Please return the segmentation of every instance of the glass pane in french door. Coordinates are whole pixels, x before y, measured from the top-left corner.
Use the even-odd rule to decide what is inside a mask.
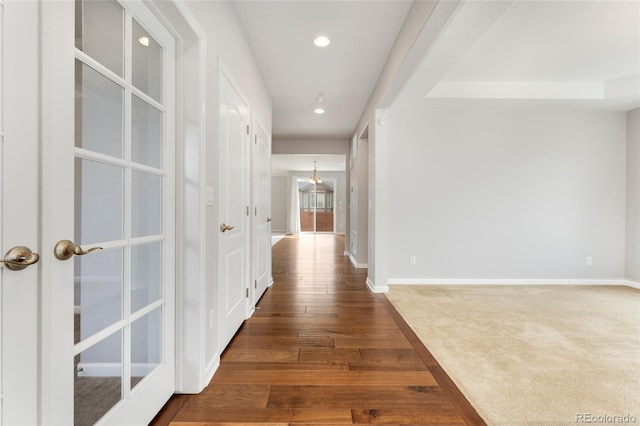
[[[131,313],[134,313],[142,308],[160,299],[162,288],[162,243],[159,241],[131,246]]]
[[[93,244],[116,240],[122,240],[124,236],[124,209],[125,169],[120,165],[107,164],[102,162],[79,158],[75,158],[75,242],[79,244]]]
[[[74,242],[86,250],[96,247],[103,249],[80,256],[74,256],[75,408],[75,424],[94,424],[118,402],[128,398],[130,390],[144,381],[163,361],[163,286],[164,282],[166,229],[164,209],[166,201],[165,138],[165,108],[163,104],[163,48],[132,14],[125,1],[103,0],[76,0],[75,202],[75,229]]]
[[[77,116],[82,119],[76,120],[75,135],[76,146],[119,158],[123,158],[124,140],[123,126],[124,112],[124,89],[120,86],[103,75],[78,61],[76,61],[76,89],[75,108]]]
[[[123,362],[122,358],[123,330],[118,330],[89,348],[77,354],[74,361],[76,374],[74,382],[74,426],[93,425],[118,402],[122,399],[122,372]]]
[[[89,256],[84,256],[76,259],[74,264],[75,274],[74,293],[75,319],[77,323],[74,332],[74,344],[84,340],[122,320],[123,314],[122,302],[123,298],[124,266],[124,248],[114,248],[93,253]]]
[[[159,43],[133,18],[132,25],[132,36],[133,40],[132,49],[132,75],[133,85],[152,98],[157,101],[162,101],[162,56],[163,50]]]
[[[132,160],[137,163],[161,169],[163,160],[162,155],[162,112],[152,105],[134,95],[132,98]]]
[[[162,194],[163,190],[162,177],[155,174],[134,170],[131,174],[132,200],[131,201],[131,235],[134,237],[142,237],[156,235],[161,233],[162,225]]]
[[[124,38],[125,10],[116,0],[97,0],[95,1],[76,1],[75,45],[77,49],[81,50],[121,77],[124,75]]]
[[[137,384],[160,364],[162,352],[161,345],[162,341],[161,334],[162,327],[161,314],[161,308],[157,308],[133,322],[131,326],[131,388]]]

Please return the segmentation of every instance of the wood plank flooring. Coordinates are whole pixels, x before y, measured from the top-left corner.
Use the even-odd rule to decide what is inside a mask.
[[[285,237],[273,247],[273,270],[274,284],[263,296],[253,317],[246,321],[223,354],[220,366],[208,387],[199,395],[175,395],[154,420],[153,425],[193,426],[198,425],[273,425],[306,424],[485,425],[482,420],[386,298],[369,292],[366,286],[366,269],[355,269],[344,255],[344,237],[329,235]]]

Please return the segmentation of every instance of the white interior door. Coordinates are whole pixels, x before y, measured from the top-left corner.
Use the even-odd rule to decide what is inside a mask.
[[[270,200],[271,191],[270,186],[270,158],[271,151],[269,134],[260,121],[256,120],[253,150],[253,202],[254,206],[253,249],[253,266],[254,290],[252,294],[252,307],[256,304],[271,282],[271,233]]]
[[[220,73],[219,92],[220,99],[219,122],[219,213],[220,227],[219,240],[218,321],[218,346],[222,351],[227,345],[246,317],[249,293],[249,238],[250,234],[249,215],[249,170],[248,166],[249,124],[249,107],[245,99],[234,86],[223,69]]]
[[[43,177],[43,243],[50,258],[44,263],[43,299],[48,301],[43,309],[42,423],[58,424],[148,424],[175,389],[174,214],[174,122],[175,40],[140,1],[80,0],[73,2],[42,2],[43,62],[43,82]]]
[[[26,246],[42,255],[38,239],[38,80],[38,5],[34,2],[0,1],[0,223],[0,260],[6,259],[5,254],[14,246]],[[39,310],[38,279],[41,261],[21,270],[12,270],[5,263],[0,263],[0,324],[1,328],[0,349],[0,425],[33,425],[38,423],[38,314]]]

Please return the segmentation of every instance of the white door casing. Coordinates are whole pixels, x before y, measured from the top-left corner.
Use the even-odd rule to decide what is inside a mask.
[[[219,78],[219,215],[220,226],[218,241],[219,260],[218,265],[218,347],[220,352],[225,348],[246,317],[248,308],[250,240],[249,199],[249,105],[226,69],[220,63]]]
[[[2,1],[0,5],[1,36],[0,51],[1,64],[0,79],[0,120],[1,124],[0,165],[0,257],[4,258],[6,251],[15,246],[27,246],[35,252],[42,253],[38,237],[38,180],[38,119],[39,115],[38,90],[39,83],[38,64],[38,4],[33,2]],[[41,266],[41,262],[17,272],[0,265],[1,356],[2,365],[1,380],[2,392],[0,424],[9,425],[32,425],[38,423],[38,322],[39,312],[38,277]]]
[[[269,134],[260,120],[256,118],[254,126],[254,140],[252,154],[252,191],[253,197],[252,258],[252,276],[254,285],[251,300],[251,306],[255,308],[255,305],[271,283],[271,247],[270,186],[271,180],[270,165],[271,151]]]
[[[107,5],[123,16],[120,40],[124,40],[122,69],[116,71],[83,45],[76,49],[75,2],[41,2],[42,54],[42,204],[41,241],[48,256],[43,257],[41,323],[42,332],[41,379],[41,424],[71,424],[74,420],[74,375],[85,378],[116,377],[120,384],[119,402],[100,420],[99,424],[140,424],[149,422],[173,391],[175,371],[174,350],[175,337],[174,274],[175,243],[174,156],[174,103],[175,41],[141,2],[90,2],[96,7]],[[97,237],[87,243],[89,247],[101,245],[105,251],[65,260],[54,259],[53,248],[58,241],[68,239],[82,245],[87,234],[104,235],[106,230],[89,219],[96,217],[106,220],[110,217],[121,217],[122,223],[116,237]],[[120,286],[113,306],[121,307],[115,320],[105,324],[92,325],[84,319],[102,305],[98,295],[115,288],[112,279]],[[135,43],[156,49],[157,68],[162,70],[160,79],[145,75],[134,63],[145,55]],[[111,133],[122,136],[121,153],[103,152],[98,145],[84,145],[84,136],[97,137]],[[83,42],[93,33],[94,40],[107,39],[114,29],[105,14],[99,13],[82,37]],[[153,270],[157,292],[142,301],[138,296],[146,266]],[[141,132],[156,144],[147,151],[161,152],[159,163],[140,157],[139,142]],[[99,270],[110,262],[116,265],[115,274]],[[136,231],[150,223],[157,225],[155,232]],[[145,132],[141,131],[143,120],[157,120]],[[74,317],[79,315],[81,326],[74,336]],[[146,349],[145,362],[138,360],[141,344]],[[152,80],[161,88],[160,94],[151,92]],[[137,36],[140,31],[148,35],[147,45]],[[115,118],[121,127],[104,127]],[[118,96],[106,96],[99,91],[106,88]],[[105,182],[107,175],[119,176],[118,181]],[[151,60],[145,59],[145,70],[154,68]],[[84,311],[85,301],[98,307]],[[80,145],[74,146],[77,134],[82,134]],[[142,182],[153,182],[142,191]],[[116,358],[100,359],[105,353]],[[123,111],[114,115],[114,107]],[[143,201],[152,206],[140,207]]]
[[[357,262],[358,240],[358,169],[357,148],[358,140],[357,136],[354,136],[351,141],[350,166],[348,172],[350,176],[349,203],[350,226],[349,233],[349,253],[354,262]]]

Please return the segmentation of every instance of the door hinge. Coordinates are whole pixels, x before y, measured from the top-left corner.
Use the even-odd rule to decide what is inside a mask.
[[[257,205],[254,209],[254,215],[257,216]]]
[[[254,288],[258,289],[257,288],[257,280],[255,280],[254,283]]]
[[[254,135],[254,143],[257,144],[257,135]]]
[[[250,215],[249,211],[250,207],[248,205],[246,208],[246,216],[249,216]]]
[[[247,123],[246,128],[246,134],[249,135],[250,133],[250,127]]]
[[[246,288],[246,298],[249,298],[249,288]]]

